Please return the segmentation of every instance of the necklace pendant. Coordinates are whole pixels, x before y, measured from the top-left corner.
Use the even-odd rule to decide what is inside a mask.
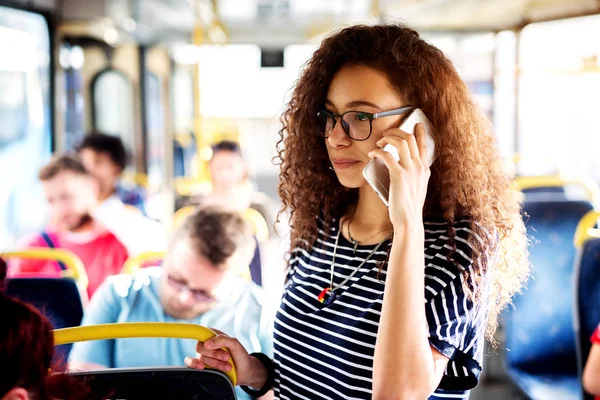
[[[335,301],[336,295],[332,288],[326,288],[321,291],[321,292],[318,297],[318,301],[323,304],[328,305],[332,304]]]
[[[354,246],[353,251],[354,249],[354,254],[356,254],[358,243],[357,241],[353,241]]]

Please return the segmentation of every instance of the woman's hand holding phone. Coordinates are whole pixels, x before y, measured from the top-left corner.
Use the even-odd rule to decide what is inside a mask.
[[[416,125],[414,135],[399,129],[389,129],[377,143],[380,148],[369,152],[369,157],[381,160],[388,169],[390,183],[388,200],[390,219],[395,229],[406,224],[422,224],[422,213],[430,175],[429,158],[427,147],[426,130],[422,121]],[[399,160],[395,159],[393,155],[382,149],[387,145],[393,145],[398,150]]]

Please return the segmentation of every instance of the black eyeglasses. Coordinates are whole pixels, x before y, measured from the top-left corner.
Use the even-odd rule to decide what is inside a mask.
[[[374,119],[403,114],[416,108],[412,106],[407,106],[402,108],[376,113],[372,113],[357,111],[348,111],[342,114],[333,113],[326,110],[318,110],[317,115],[320,127],[320,133],[324,138],[328,138],[335,127],[338,117],[340,120],[344,131],[352,140],[361,141],[367,140],[371,136],[372,130],[372,122]]]
[[[200,303],[213,302],[217,300],[214,297],[204,290],[198,289],[190,289],[185,283],[169,274],[168,273],[167,278],[169,283],[177,292],[181,292],[186,291],[190,293],[195,303]]]

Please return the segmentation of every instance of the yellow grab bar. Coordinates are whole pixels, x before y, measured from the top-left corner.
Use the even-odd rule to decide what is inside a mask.
[[[148,188],[148,178],[146,174],[133,172],[125,172],[121,175],[121,179],[128,182],[133,183],[144,188]]]
[[[265,219],[262,214],[258,211],[252,208],[248,208],[243,211],[243,215],[252,225],[254,233],[258,241],[262,243],[268,241],[269,237],[269,228],[267,223]]]
[[[59,345],[78,342],[94,340],[104,340],[128,338],[144,338],[155,337],[170,338],[191,339],[204,342],[217,335],[213,330],[202,326],[182,323],[161,323],[139,322],[134,322],[130,323],[122,323],[104,324],[57,329],[53,331],[55,345]],[[237,372],[231,357],[228,361],[232,367],[230,371],[226,373],[234,386],[237,384]],[[190,353],[194,353],[196,349],[190,349]],[[148,349],[149,352],[155,349]]]
[[[557,162],[553,159],[549,157],[527,156],[520,154],[514,154],[510,162],[518,169],[519,164],[528,162],[535,161],[536,163],[543,162],[549,165],[560,175],[562,169]]]
[[[600,212],[592,210],[587,213],[582,217],[577,226],[574,237],[574,244],[576,248],[581,248],[585,242],[589,239],[594,238],[600,238],[600,229],[594,228],[597,224],[600,217]]]
[[[592,202],[596,202],[600,197],[600,190],[594,180],[590,178],[570,178],[558,176],[523,176],[515,178],[515,184],[519,190],[547,187],[562,187],[570,185],[579,186],[585,189],[589,195]]]
[[[133,257],[129,257],[124,264],[121,271],[122,274],[134,274],[140,269],[142,264],[149,261],[163,260],[166,254],[165,252],[146,252]]]
[[[73,253],[64,249],[53,249],[41,247],[32,247],[23,250],[0,253],[3,259],[14,258],[40,260],[49,260],[61,262],[67,267],[67,270],[61,272],[61,276],[66,277],[73,277],[83,289],[87,289],[88,283],[88,277],[84,266],[81,260]]]

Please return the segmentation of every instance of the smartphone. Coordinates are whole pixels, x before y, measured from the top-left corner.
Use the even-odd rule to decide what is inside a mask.
[[[372,159],[363,170],[363,175],[365,179],[378,195],[385,205],[389,207],[389,191],[390,181],[388,169],[382,160],[378,159]],[[425,115],[420,109],[416,108],[404,119],[399,128],[404,131],[410,134],[414,134],[415,128],[418,123],[423,122],[426,135],[426,143],[429,160],[429,166],[431,166],[435,158],[435,153],[434,142],[431,133],[433,128],[430,122]],[[383,149],[391,154],[399,162],[399,155],[397,149],[393,146],[388,144]]]

